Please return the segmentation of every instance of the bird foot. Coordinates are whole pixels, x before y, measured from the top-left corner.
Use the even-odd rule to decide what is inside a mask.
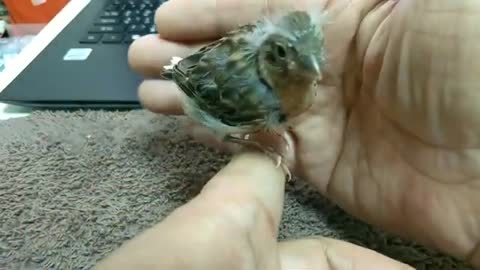
[[[281,139],[283,143],[283,144],[285,147],[286,152],[287,152],[291,149],[290,148],[289,142],[287,138],[287,133],[283,132],[285,133],[276,133]]]
[[[271,153],[273,155],[277,155],[277,159],[276,168],[281,167],[286,175],[287,182],[291,182],[293,178],[289,168],[288,167],[283,161],[283,157],[279,154]]]
[[[274,148],[268,147],[260,147],[260,150],[263,152],[272,159],[275,163],[275,167],[277,168],[281,167],[284,172],[286,175],[287,182],[293,181],[292,180],[292,175],[287,165],[284,161],[284,157],[273,149]]]
[[[225,137],[225,141],[240,144],[248,147],[252,147],[257,149],[265,154],[271,158],[275,163],[275,167],[277,168],[281,167],[285,174],[288,182],[292,181],[292,175],[289,169],[284,160],[283,156],[276,151],[271,147],[262,145],[258,142],[249,140],[249,135],[242,136],[244,138],[238,138],[230,135]],[[288,148],[288,144],[287,145]]]

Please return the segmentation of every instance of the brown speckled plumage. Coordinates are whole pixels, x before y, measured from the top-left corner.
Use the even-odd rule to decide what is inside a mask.
[[[301,114],[311,106],[316,89],[315,84],[321,78],[325,60],[323,33],[321,27],[309,12],[295,11],[274,19],[264,19],[252,24],[248,24],[231,31],[221,38],[205,46],[196,52],[175,63],[163,73],[164,78],[174,81],[184,94],[183,106],[186,114],[194,120],[207,127],[224,140],[252,144],[241,138],[234,138],[233,135],[244,135],[262,131],[270,131],[280,134],[284,130],[290,119]]]

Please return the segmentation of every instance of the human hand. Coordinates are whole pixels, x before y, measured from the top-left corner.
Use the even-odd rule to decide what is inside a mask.
[[[333,9],[331,22],[326,29],[330,84],[320,90],[315,106],[299,120],[293,129],[292,136],[295,140],[293,166],[295,172],[316,186],[320,192],[357,217],[368,222],[480,265],[479,254],[475,259],[473,254],[480,237],[480,202],[476,195],[479,189],[478,153],[475,148],[478,143],[478,117],[474,87],[478,76],[473,75],[480,63],[474,61],[480,52],[476,45],[479,5],[477,1],[462,1],[436,0],[414,1],[343,0],[333,1],[311,0],[320,9]],[[155,36],[146,37],[133,44],[130,55],[132,66],[145,75],[155,77],[173,55],[183,56],[198,48],[198,44],[217,38],[236,25],[255,19],[267,10],[283,9],[290,3],[299,8],[306,7],[306,1],[267,1],[272,6],[263,7],[264,1],[209,1],[194,3],[189,1],[171,0],[158,10],[157,17],[161,39]],[[181,114],[177,88],[172,83],[148,79],[140,88],[139,95],[145,107],[151,111],[167,114]],[[200,128],[196,128],[193,133],[201,140],[210,140]]]
[[[385,270],[407,270],[412,268],[370,250],[337,240],[319,237],[307,238],[277,243],[277,239],[283,207],[285,180],[283,172],[277,169],[268,157],[262,154],[249,152],[236,155],[233,160],[206,184],[198,196],[176,210],[158,224],[126,243],[97,265],[95,270],[124,270],[128,269],[143,270],[208,270],[212,269],[245,270],[347,270],[354,269]]]

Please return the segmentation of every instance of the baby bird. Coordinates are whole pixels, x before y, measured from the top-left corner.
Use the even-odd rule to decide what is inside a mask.
[[[282,156],[269,147],[265,147],[249,139],[249,135],[259,132],[272,132],[281,136],[286,143],[285,133],[290,121],[304,112],[312,105],[318,83],[322,78],[325,59],[324,38],[322,28],[323,18],[304,11],[293,11],[275,18],[265,18],[254,23],[241,26],[229,32],[221,38],[203,47],[185,58],[173,57],[170,67],[166,65],[161,77],[174,81],[184,94],[183,107],[185,114],[195,121],[208,128],[222,140],[256,147],[277,160],[277,167],[281,165],[290,181],[291,174],[288,168],[282,161]]]

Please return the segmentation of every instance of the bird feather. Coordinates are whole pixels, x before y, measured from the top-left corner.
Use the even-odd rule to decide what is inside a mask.
[[[229,32],[223,37],[203,47],[183,59],[178,57],[172,58],[171,65],[166,67],[162,75],[165,79],[174,80],[184,95],[183,105],[185,110],[190,116],[223,136],[229,133],[245,133],[254,132],[262,128],[273,129],[281,123],[282,119],[280,104],[270,86],[262,82],[256,69],[251,67],[256,65],[255,50],[249,46],[249,38],[257,26],[253,24],[247,24]]]

